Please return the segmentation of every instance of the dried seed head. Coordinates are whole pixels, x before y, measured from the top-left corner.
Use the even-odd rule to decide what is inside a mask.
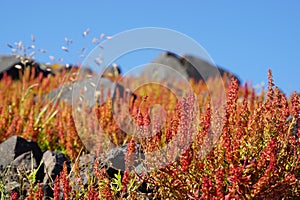
[[[30,59],[34,58],[35,52],[34,51],[30,53],[29,56]]]
[[[96,87],[95,83],[91,82],[88,83],[93,87]]]
[[[99,40],[97,38],[93,38],[92,40],[92,44],[93,43],[99,44]]]
[[[101,65],[103,61],[102,57],[100,56],[98,56],[94,61],[97,65]]]
[[[31,35],[31,41],[34,42],[35,42],[35,38],[34,35]]]
[[[68,48],[64,46],[62,46],[61,49],[66,52],[68,52]]]
[[[89,34],[90,30],[88,27],[83,33],[83,37],[85,37]]]
[[[55,58],[55,57],[51,55],[50,54],[49,59],[53,61]]]
[[[6,44],[9,48],[13,48],[14,47],[10,44],[8,43]]]
[[[42,53],[46,53],[48,51],[44,49],[38,49],[38,51]]]
[[[35,45],[30,45],[32,46],[28,46],[27,49],[35,49]]]
[[[14,67],[18,69],[22,69],[22,66],[18,64],[14,66]]]
[[[94,94],[96,98],[100,97],[101,94],[100,91],[96,91]]]
[[[17,42],[15,42],[16,47],[20,49],[23,47],[23,42],[21,41]]]
[[[80,95],[79,98],[80,102],[83,102],[83,98],[84,99],[82,95]]]
[[[65,41],[67,45],[69,45],[73,43],[73,40],[68,38],[69,37],[65,37]]]
[[[100,37],[102,40],[105,36],[105,34],[103,33],[101,33]]]

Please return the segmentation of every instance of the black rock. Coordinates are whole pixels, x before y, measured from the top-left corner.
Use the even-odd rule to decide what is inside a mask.
[[[53,199],[54,193],[51,187],[47,184],[43,184],[42,187],[42,188],[44,195],[43,200],[48,200]]]
[[[88,185],[89,176],[94,176],[94,164],[96,159],[96,155],[92,154],[87,154],[80,156],[79,159],[78,167],[79,169],[81,181],[82,182],[84,186],[88,186]],[[74,173],[71,174],[71,179],[74,179]]]
[[[28,189],[32,183],[32,181],[37,182],[42,182],[44,175],[44,165],[45,164],[41,163],[42,153],[36,142],[28,141],[20,137],[12,136],[5,141],[0,144],[0,154],[2,155],[0,158],[0,164],[1,168],[0,172],[0,176],[4,184],[7,191],[11,191],[17,188],[21,189],[20,183],[23,182],[22,190]]]
[[[31,152],[34,160],[38,165],[41,161],[43,155],[41,150],[37,144],[36,142],[28,141],[20,137],[16,136],[12,136],[5,141],[0,144],[0,156],[1,154],[0,161],[0,165],[2,168],[6,168],[6,167],[14,162],[22,162],[22,158],[18,156],[20,156],[25,153]],[[28,155],[22,155],[25,157],[22,157],[27,159]],[[19,161],[15,161],[16,158]]]
[[[161,54],[155,59],[142,71],[142,75],[147,77],[148,76],[153,76],[154,74],[159,77],[160,80],[165,80],[171,78],[171,77],[176,79],[181,78],[188,80],[192,78],[197,81],[203,80],[206,81],[210,78],[213,78],[220,75],[221,77],[225,75],[225,73],[230,77],[234,77],[240,83],[239,78],[230,72],[225,70],[220,67],[217,67],[210,63],[198,57],[191,55],[187,55],[179,56],[170,52],[166,52]],[[174,71],[171,75],[171,71],[167,69],[162,66],[167,66],[174,70]],[[175,75],[175,71],[182,76]],[[175,79],[171,81],[176,81]]]
[[[107,172],[110,177],[115,177],[115,174],[118,174],[118,171],[124,172],[126,168],[125,163],[125,159],[128,146],[128,144],[124,144],[126,145],[119,146],[112,149],[106,154],[105,158],[106,158],[103,162],[107,167]],[[134,160],[133,167],[136,168],[141,167],[142,163],[145,158],[140,144],[136,142],[135,145],[136,150],[134,154]]]
[[[45,184],[51,182],[55,180],[56,176],[58,176],[63,169],[63,165],[65,161],[69,172],[71,168],[70,165],[70,161],[66,158],[64,154],[57,152],[53,152],[49,150],[43,154],[43,158],[42,159],[45,166],[44,168],[45,176],[43,182]]]
[[[115,82],[114,82],[107,78],[95,76],[87,77],[79,81],[71,83],[66,83],[62,86],[43,96],[44,99],[55,99],[59,101],[64,101],[69,104],[80,106],[84,103],[89,107],[93,107],[97,99],[99,105],[101,105],[107,101],[108,93],[113,100],[119,95],[120,98],[128,98],[128,102],[136,100],[136,95],[129,90],[125,88],[121,85]]]
[[[119,146],[114,148],[107,153],[103,162],[102,163],[106,169],[107,173],[108,174],[110,178],[115,178],[115,174],[116,175],[120,172],[122,179],[124,174],[125,168],[125,159],[128,146],[128,144],[124,144],[126,145]],[[142,149],[141,145],[139,143],[135,142],[135,146],[134,161],[133,166],[129,169],[133,171],[134,173],[139,175],[148,173],[147,172],[145,167],[144,169],[143,163],[145,156]],[[153,194],[153,190],[152,189],[147,187],[147,185],[144,181],[138,188],[138,193],[139,199],[152,199]]]
[[[43,77],[45,77],[49,74],[51,74],[51,72],[42,69],[39,64],[32,60],[24,57],[20,57],[13,55],[3,55],[1,56],[0,57],[0,79],[2,79],[4,75],[5,72],[7,74],[5,75],[12,77],[13,81],[14,80],[20,79],[20,73],[23,73],[26,67],[27,68],[34,68],[35,73],[35,77],[37,77],[41,72],[43,75]]]
[[[33,158],[33,153],[31,152],[27,152],[25,153],[24,153],[19,156],[13,161],[12,166],[16,167],[21,174],[27,174],[27,175],[33,172],[33,170],[38,170],[36,176],[36,181],[41,182],[41,181],[44,177],[43,168],[44,168],[44,164],[36,161],[37,160]]]

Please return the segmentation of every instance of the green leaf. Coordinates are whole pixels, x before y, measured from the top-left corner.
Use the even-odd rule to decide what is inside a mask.
[[[121,191],[122,187],[123,187],[122,184],[122,179],[120,170],[118,170],[118,174],[113,175],[116,177],[114,178],[113,178],[111,183],[111,187],[113,191],[117,192]]]

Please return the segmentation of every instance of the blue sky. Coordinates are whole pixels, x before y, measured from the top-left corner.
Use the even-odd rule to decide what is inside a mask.
[[[110,1],[71,1],[67,0],[61,1],[54,0],[50,1],[35,1],[31,0],[23,1],[10,0],[1,2],[0,23],[1,30],[0,39],[0,54],[10,53],[7,43],[12,44],[17,41],[21,41],[28,46],[32,44],[30,36],[35,35],[35,47],[48,50],[45,54],[37,53],[36,60],[43,62],[50,62],[49,56],[53,55],[57,61],[60,57],[64,58],[64,63],[77,63],[83,60],[79,58],[81,47],[86,47],[88,52],[96,45],[91,42],[94,37],[99,38],[101,33],[111,36],[130,29],[146,27],[160,27],[172,29],[185,34],[194,39],[205,48],[215,62],[217,64],[235,73],[244,81],[250,81],[254,85],[267,81],[267,69],[272,69],[276,85],[289,95],[294,89],[300,92],[299,78],[300,72],[299,60],[300,56],[300,2],[295,0],[286,1],[272,0],[232,1],[201,0],[195,1]],[[151,61],[155,56],[154,52],[144,51],[134,58],[129,57],[120,61],[125,70],[133,66]],[[61,50],[61,46],[65,44],[65,37],[71,38],[73,42],[68,53]],[[81,35],[88,27],[90,30],[89,35],[85,38]]]

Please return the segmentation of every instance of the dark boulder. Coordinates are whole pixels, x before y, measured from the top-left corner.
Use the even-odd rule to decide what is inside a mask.
[[[41,163],[40,162],[38,163],[33,157],[33,153],[31,152],[28,152],[24,153],[19,156],[12,162],[12,166],[16,166],[19,171],[20,172],[24,174],[29,174],[34,170],[39,168]],[[37,179],[40,180],[43,178],[44,175],[41,170],[40,173],[37,174]]]
[[[133,103],[136,98],[135,94],[131,92],[128,88],[124,88],[123,86],[104,77],[93,76],[91,77],[87,77],[81,80],[71,83],[66,83],[48,94],[44,95],[43,99],[54,99],[60,101],[65,101],[66,103],[75,105],[79,106],[84,103],[89,107],[93,107],[97,98],[98,105],[101,105],[107,101],[108,93],[113,100],[118,96],[121,98],[126,98]]]
[[[32,60],[24,57],[21,57],[13,55],[3,55],[1,56],[0,57],[0,79],[2,79],[4,75],[5,74],[10,77],[14,80],[20,79],[20,74],[23,74],[25,69],[30,67],[30,72],[34,71],[36,77],[41,73],[42,73],[44,78],[45,77],[52,73],[48,71],[41,68],[39,64]]]
[[[106,169],[107,173],[111,178],[115,178],[115,174],[116,175],[120,172],[120,173],[123,178],[124,172],[126,169],[126,153],[128,148],[128,144],[124,144],[126,145],[119,146],[112,149],[106,154],[105,153],[105,158],[103,162],[102,163]],[[134,161],[133,166],[129,167],[129,170],[132,170],[135,174],[139,175],[146,174],[148,173],[145,167],[144,166],[145,156],[143,152],[142,147],[139,143],[135,142],[135,151],[133,155],[134,159],[133,158]],[[153,190],[147,186],[146,182],[142,182],[138,189],[138,191],[137,195],[138,195],[140,199],[152,199],[151,197],[153,194]]]
[[[45,176],[44,177],[42,187],[44,194],[44,199],[49,199],[53,198],[53,191],[50,185],[55,181],[56,177],[60,175],[60,173],[63,169],[64,162],[65,163],[66,163],[68,171],[68,173],[71,169],[71,165],[69,160],[64,154],[57,152],[53,152],[49,150],[45,152],[44,151],[43,157],[42,159],[45,166],[44,169]]]
[[[70,172],[71,167],[70,166],[70,162],[64,154],[57,152],[53,152],[49,150],[43,154],[43,158],[42,159],[45,166],[44,169],[45,176],[43,182],[45,184],[54,181],[57,176],[58,176],[63,169],[63,165],[66,161],[66,164]]]
[[[191,55],[187,55],[179,56],[170,52],[166,52],[161,54],[150,63],[150,65],[143,70],[142,75],[147,76],[152,76],[153,74],[158,75],[160,79],[164,80],[174,76],[167,70],[161,66],[163,65],[168,66],[176,71],[188,81],[191,77],[196,81],[205,80],[206,82],[209,78],[213,78],[219,75],[222,77],[226,74],[229,77],[233,77],[240,82],[237,76],[226,70],[220,67],[216,67],[208,62],[198,57]]]
[[[55,64],[47,64],[39,63],[41,69],[50,73],[55,76],[55,75],[60,74],[66,72],[66,73],[79,72],[82,74],[80,75],[93,75],[94,73],[91,69],[87,68],[81,68],[75,65],[67,64],[63,65],[54,63]]]
[[[78,162],[78,166],[80,178],[80,180],[85,187],[89,186],[88,185],[89,178],[95,176],[94,171],[94,164],[97,157],[93,154],[85,154],[81,156],[80,155]],[[76,178],[74,173],[71,173],[71,179],[73,180]],[[73,163],[72,168],[74,168],[74,164],[76,163]],[[98,161],[100,162],[99,159]]]
[[[52,187],[48,184],[42,184],[42,190],[44,194],[43,200],[49,200],[53,199],[54,193]]]
[[[44,166],[41,162],[42,157],[42,153],[40,149],[37,144],[37,143],[29,141],[17,136],[12,136],[5,141],[0,144],[0,155],[1,153],[0,162],[1,169],[0,172],[0,176],[2,177],[2,181],[5,183],[7,191],[11,191],[15,189],[20,187],[20,181],[21,179],[25,188],[29,188],[32,181],[37,182],[42,182],[44,175]],[[29,177],[34,178],[34,179],[27,178]],[[32,175],[35,174],[35,176]]]
[[[16,136],[12,136],[5,141],[0,144],[0,156],[1,154],[0,161],[0,167],[5,168],[9,165],[13,163],[13,161],[23,154],[26,153],[31,152],[34,160],[38,165],[41,161],[43,155],[41,150],[37,144],[36,142],[28,141],[20,137]]]
[[[32,177],[32,173],[36,172],[35,182],[40,182],[44,193],[44,199],[49,199],[53,198],[53,182],[63,169],[63,166],[66,161],[69,174],[71,172],[70,176],[71,182],[76,182],[78,177],[75,177],[74,170],[70,170],[75,167],[73,162],[72,164],[62,153],[47,151],[43,154],[38,146],[35,142],[28,141],[20,137],[14,136],[0,144],[0,151],[1,155],[0,160],[1,167],[0,174],[0,178],[5,186],[5,190],[9,192],[16,191],[22,191],[22,194],[26,194],[33,183],[28,177]],[[98,158],[100,168],[105,168],[109,177],[114,178],[120,171],[122,177],[125,171],[126,155],[128,144],[126,144],[112,149],[102,156]],[[95,176],[94,171],[94,164],[97,156],[93,154],[84,154],[79,157],[78,162],[78,166],[81,183],[87,188],[90,177]],[[141,168],[144,157],[140,143],[135,143],[134,166],[132,169],[135,173],[139,174],[144,173]],[[141,199],[151,199],[153,191],[147,187],[146,183],[142,183],[138,189],[138,194]],[[75,184],[71,187],[78,187],[80,186]]]
[[[105,159],[103,162],[107,169],[108,174],[110,177],[114,177],[114,175],[118,173],[118,171],[124,172],[126,168],[125,163],[126,153],[128,148],[128,144],[124,144],[124,145],[116,147],[112,149],[105,154]],[[134,165],[132,170],[138,169],[141,170],[141,166],[143,161],[145,157],[143,153],[142,148],[140,144],[136,142],[135,144],[135,148],[136,150],[134,154],[134,161],[133,165]],[[139,171],[140,174],[143,171]]]

